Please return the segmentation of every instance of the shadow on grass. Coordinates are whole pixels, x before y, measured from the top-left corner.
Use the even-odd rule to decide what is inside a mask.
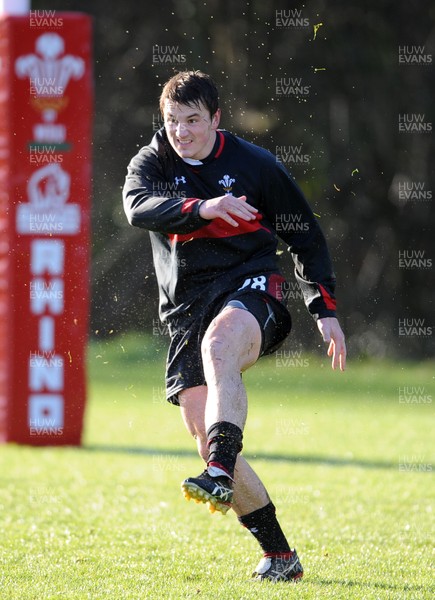
[[[408,593],[415,592],[431,592],[434,588],[431,586],[415,585],[409,584],[397,585],[378,582],[361,582],[349,580],[348,581],[342,580],[310,578],[309,582],[313,584],[317,584],[322,587],[330,585],[337,586],[341,586],[345,588],[367,588],[377,590],[389,590]]]
[[[375,461],[359,459],[318,456],[290,455],[259,453],[254,454],[244,453],[243,456],[248,460],[262,460],[274,462],[283,462],[299,464],[311,464],[342,467],[359,467],[369,469],[391,469],[398,470],[398,462]],[[98,444],[85,444],[81,449],[84,451],[113,453],[150,456],[167,456],[198,457],[196,450],[155,448],[137,447],[113,446]]]

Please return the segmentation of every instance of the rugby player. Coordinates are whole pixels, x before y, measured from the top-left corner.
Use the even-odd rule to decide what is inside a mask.
[[[300,189],[285,169],[270,152],[219,128],[221,114],[217,87],[210,76],[199,71],[183,71],[171,77],[163,87],[159,105],[165,124],[130,162],[123,191],[124,207],[129,224],[149,230],[159,290],[159,315],[170,331],[166,376],[167,400],[179,407],[186,427],[196,441],[205,469],[199,476],[186,478],[181,485],[186,498],[208,504],[210,511],[225,513],[232,507],[242,525],[254,535],[262,548],[263,556],[253,575],[258,580],[290,581],[302,578],[303,570],[295,549],[291,549],[277,519],[275,507],[262,482],[241,454],[243,431],[247,415],[247,396],[241,374],[262,356],[273,352],[284,342],[291,329],[291,317],[284,300],[285,280],[281,273],[277,253],[278,236],[287,244],[293,260],[295,277],[301,288],[307,309],[316,322],[323,340],[329,344],[327,353],[332,359],[332,368],[344,370],[346,358],[345,338],[336,316],[335,279],[326,243],[318,223]]]

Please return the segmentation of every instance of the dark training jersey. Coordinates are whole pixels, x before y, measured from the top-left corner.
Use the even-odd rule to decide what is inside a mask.
[[[252,288],[265,291],[282,300],[286,297],[280,286],[283,279],[280,275],[277,252],[278,236],[288,245],[295,265],[295,276],[303,293],[306,306],[314,318],[335,316],[336,303],[334,297],[335,278],[324,236],[303,194],[284,168],[271,153],[226,131],[218,130],[214,147],[210,155],[198,164],[191,164],[180,158],[172,148],[163,128],[157,132],[148,146],[143,147],[130,162],[123,191],[124,207],[129,224],[149,230],[159,290],[160,318],[174,329],[181,323],[185,326],[204,312],[209,304],[222,294],[234,291],[249,282]],[[227,193],[237,196],[246,195],[248,202],[258,209],[255,220],[245,221],[231,215],[239,224],[236,228],[221,219],[205,220],[199,214],[200,205],[205,200],[221,196]],[[264,281],[275,286],[273,290],[264,288]]]

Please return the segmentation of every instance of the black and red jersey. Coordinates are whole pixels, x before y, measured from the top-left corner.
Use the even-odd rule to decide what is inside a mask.
[[[226,131],[218,130],[212,154],[198,164],[190,164],[178,156],[172,148],[162,127],[155,135],[149,145],[142,148],[130,162],[123,192],[124,208],[130,224],[149,230],[160,297],[160,318],[170,324],[186,317],[197,318],[208,304],[222,293],[237,290],[250,276],[277,275],[276,280],[280,280],[277,250],[278,236],[287,244],[295,265],[295,275],[303,293],[306,306],[314,318],[334,316],[336,304],[334,297],[335,278],[324,236],[313,213],[299,188],[284,168],[271,153]],[[228,192],[236,196],[246,195],[247,201],[258,209],[255,221],[244,221],[233,216],[240,226],[233,227],[221,219],[205,220],[198,215],[201,201],[221,196]]]

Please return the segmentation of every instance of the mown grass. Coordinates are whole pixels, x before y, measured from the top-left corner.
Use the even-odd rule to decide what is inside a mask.
[[[368,599],[430,599],[434,597],[434,525],[433,364],[407,364],[351,361],[345,373],[331,372],[327,358],[306,355],[304,366],[281,368],[275,358],[264,359],[244,376],[250,400],[244,452],[265,482],[275,502],[283,529],[299,552],[307,574],[299,585],[252,583],[249,578],[261,555],[254,540],[237,522],[234,514],[210,516],[204,507],[185,502],[178,487],[184,476],[197,474],[202,467],[190,436],[185,432],[177,409],[164,402],[162,387],[165,347],[154,338],[125,336],[108,342],[92,343],[89,350],[90,393],[83,448],[34,448],[9,445],[1,449],[0,519],[2,535],[0,543],[0,599],[178,599],[195,597],[207,599],[301,598]],[[422,387],[425,402],[405,403],[399,390],[404,387]]]

